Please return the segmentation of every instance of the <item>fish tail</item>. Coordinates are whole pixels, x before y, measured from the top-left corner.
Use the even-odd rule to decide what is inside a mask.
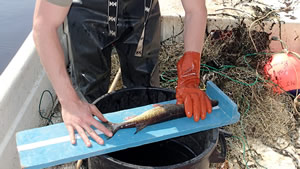
[[[113,123],[108,121],[108,122],[103,123],[106,128],[111,131],[113,135],[121,128],[121,123]]]

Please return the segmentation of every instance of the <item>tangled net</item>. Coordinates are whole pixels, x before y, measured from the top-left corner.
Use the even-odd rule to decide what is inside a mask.
[[[237,104],[242,117],[238,123],[225,127],[225,130],[232,132],[234,137],[229,140],[230,144],[227,160],[231,160],[236,159],[239,168],[264,168],[257,160],[261,160],[261,156],[249,145],[247,140],[252,139],[258,140],[270,147],[279,149],[283,149],[287,145],[292,145],[299,148],[296,141],[299,137],[296,130],[299,125],[299,114],[294,104],[294,97],[287,93],[279,94],[273,93],[272,87],[277,86],[263,76],[263,67],[272,54],[269,48],[271,31],[275,24],[270,25],[266,25],[265,22],[267,20],[275,23],[278,20],[276,11],[269,8],[262,8],[258,6],[251,7],[255,10],[254,17],[246,19],[239,16],[230,16],[235,18],[237,26],[231,29],[219,29],[208,32],[204,45],[201,62],[201,75],[203,84],[208,80],[212,81]],[[176,64],[178,60],[183,54],[183,43],[173,41],[171,37],[169,41],[163,41],[160,55],[161,67],[161,87],[175,89],[177,77]],[[294,158],[295,167],[300,166]],[[253,24],[246,24],[248,22]]]

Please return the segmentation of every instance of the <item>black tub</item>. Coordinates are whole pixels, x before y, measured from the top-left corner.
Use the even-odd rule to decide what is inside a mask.
[[[215,149],[219,141],[219,129],[213,129],[209,130],[171,139],[149,144],[112,153],[90,158],[88,162],[89,169],[146,169],[151,168],[160,169],[179,168],[202,169],[208,169],[211,162],[223,162],[226,154],[224,138],[220,139],[223,144],[222,154],[221,158],[219,154]],[[103,96],[96,101],[96,105],[102,113],[111,112],[155,103],[175,99],[175,91],[161,88],[135,88],[133,89],[122,89]]]

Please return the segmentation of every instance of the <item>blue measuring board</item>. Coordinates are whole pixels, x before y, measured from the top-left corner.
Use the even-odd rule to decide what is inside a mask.
[[[236,123],[240,117],[236,104],[227,96],[212,82],[208,82],[206,92],[211,99],[218,100],[219,102],[218,106],[214,107],[212,113],[207,115],[206,119],[198,122],[194,122],[193,118],[189,118],[185,117],[148,126],[136,134],[134,134],[136,130],[135,128],[123,129],[119,130],[112,138],[107,140],[103,133],[100,131],[95,131],[105,140],[105,145],[99,145],[93,140],[91,139],[92,147],[87,148],[81,138],[76,134],[77,143],[73,146],[70,142],[69,135],[64,123],[60,123],[48,126],[18,132],[16,135],[17,148],[19,153],[20,161],[23,168],[33,169],[38,168],[43,168],[57,165],[108,153],[128,148],[160,141],[189,134]],[[110,122],[122,122],[126,117],[140,114],[154,107],[151,105],[139,107],[105,114],[104,115]],[[159,104],[176,103],[176,99],[170,101],[162,102]]]

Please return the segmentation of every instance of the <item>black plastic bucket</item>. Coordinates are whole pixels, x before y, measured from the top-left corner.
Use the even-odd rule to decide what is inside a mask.
[[[89,169],[95,169],[99,168],[108,169],[146,169],[150,168],[161,169],[178,168],[201,169],[208,169],[211,162],[220,162],[224,161],[226,154],[223,149],[223,156],[219,158],[219,153],[215,150],[219,140],[219,129],[212,129],[209,130],[171,139],[119,151],[95,157],[89,158]],[[96,105],[102,113],[106,113],[155,103],[175,99],[175,91],[161,88],[134,88],[132,89],[122,89],[103,96],[97,100]]]

